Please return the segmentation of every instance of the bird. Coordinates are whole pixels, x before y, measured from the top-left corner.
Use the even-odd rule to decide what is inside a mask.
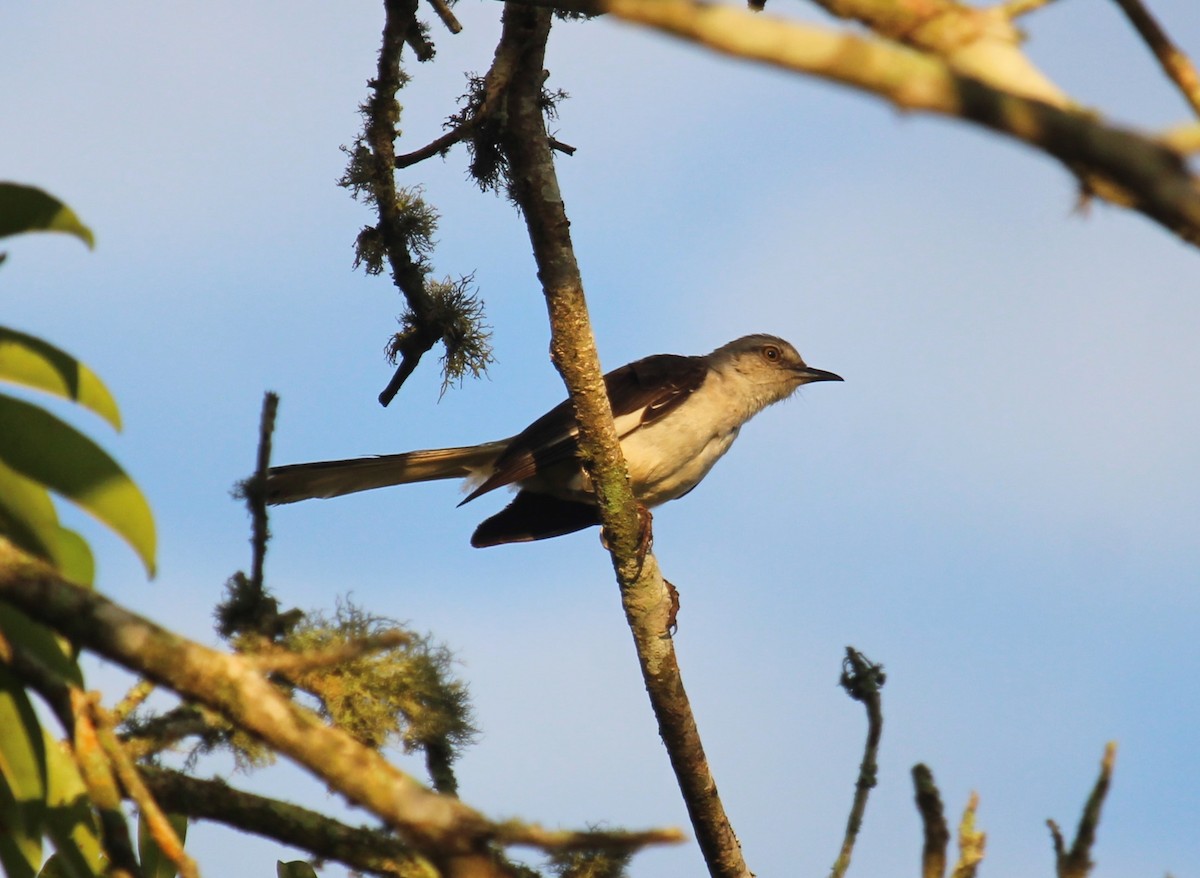
[[[788,398],[804,383],[844,380],[837,374],[808,366],[792,344],[772,334],[750,334],[698,356],[662,354],[639,359],[604,375],[616,430],[636,498],[647,509],[681,497],[693,490],[731,446],[745,422],[770,405]],[[471,490],[460,506],[500,487],[516,486],[517,494],[505,509],[481,522],[472,535],[471,544],[477,548],[556,537],[601,524],[592,486],[581,462],[578,441],[579,428],[571,402],[567,399],[509,438],[474,445],[271,467],[266,473],[265,502],[275,505],[315,498],[327,498],[394,485],[453,478],[464,479]]]

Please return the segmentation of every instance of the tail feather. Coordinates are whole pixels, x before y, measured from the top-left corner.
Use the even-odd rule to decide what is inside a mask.
[[[415,451],[397,454],[280,466],[268,470],[265,490],[267,502],[274,505],[315,498],[328,498],[388,486],[425,481],[455,478],[487,477],[495,461],[508,444],[507,440],[473,446]]]

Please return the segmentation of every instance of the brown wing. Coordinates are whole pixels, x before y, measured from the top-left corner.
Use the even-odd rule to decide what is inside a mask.
[[[655,355],[626,365],[610,372],[604,377],[614,419],[642,413],[626,433],[662,417],[686,400],[703,382],[708,372],[704,358],[673,355]],[[578,458],[578,426],[571,403],[568,399],[536,420],[511,440],[507,448],[496,461],[493,474],[465,499],[463,504],[498,487],[521,481],[564,461]]]

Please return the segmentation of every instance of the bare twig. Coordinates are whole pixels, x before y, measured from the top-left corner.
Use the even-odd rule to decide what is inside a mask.
[[[436,155],[443,154],[453,146],[470,136],[477,120],[471,120],[457,126],[440,137],[420,149],[395,157],[396,168],[405,168],[426,160]]]
[[[847,647],[840,683],[850,697],[863,703],[867,713],[868,729],[864,753],[856,783],[856,790],[841,849],[830,874],[830,878],[841,878],[849,867],[856,838],[861,826],[870,790],[877,784],[877,756],[883,722],[880,691],[886,678],[881,664],[874,664],[852,647]]]
[[[623,852],[654,844],[677,844],[686,840],[686,836],[679,830],[674,828],[639,831],[615,830],[610,831],[598,830],[581,831],[569,830],[550,830],[534,825],[514,823],[509,830],[501,824],[496,840],[508,845],[519,845],[530,846],[549,851],[577,851],[600,850]]]
[[[496,64],[516,59],[508,97],[508,113],[501,141],[510,168],[511,194],[525,216],[547,304],[552,332],[551,354],[574,403],[580,427],[580,447],[595,487],[604,529],[650,699],[703,855],[712,876],[750,876],[718,795],[681,680],[671,640],[666,635],[670,602],[659,568],[646,546],[649,536],[633,496],[615,430],[588,317],[587,307],[541,106],[544,50],[550,24],[550,12],[507,2]]]
[[[922,878],[944,878],[947,860],[946,852],[950,836],[945,819],[943,805],[930,769],[923,764],[917,764],[912,770],[917,808],[921,818],[924,832],[924,841],[922,855]]]
[[[178,772],[144,765],[141,770],[146,785],[163,807],[171,812],[221,823],[241,831],[259,835],[305,851],[320,859],[335,860],[355,870],[393,876],[420,874],[424,870],[418,857],[392,834],[384,830],[348,826],[319,813],[284,802],[236,789],[221,781],[198,779]]]
[[[269,536],[268,515],[266,510],[265,493],[262,488],[266,483],[267,471],[270,465],[273,432],[278,408],[279,396],[273,392],[266,392],[263,398],[260,420],[259,438],[254,479],[254,489],[246,492],[246,502],[252,518],[252,564],[250,580],[251,586],[261,593],[263,587],[264,563]]]
[[[167,817],[143,782],[136,768],[114,733],[115,718],[93,701],[91,705],[91,715],[96,728],[98,739],[108,758],[125,792],[136,804],[160,850],[176,867],[183,878],[199,878],[199,871],[195,862],[184,850],[183,845]]]
[[[1058,878],[1085,878],[1091,870],[1093,864],[1090,858],[1091,849],[1094,843],[1104,801],[1110,785],[1116,752],[1116,742],[1109,742],[1106,747],[1099,776],[1086,803],[1071,847],[1067,850],[1061,830],[1053,820],[1046,820],[1052,835],[1056,857],[1056,871]]]
[[[1010,0],[1001,4],[998,8],[1001,14],[1006,18],[1013,19],[1037,10],[1055,1],[1053,0]]]
[[[1200,116],[1200,76],[1186,54],[1177,47],[1140,0],[1115,0],[1157,59],[1166,75],[1173,81],[1196,114]]]
[[[960,823],[958,832],[959,858],[950,878],[975,878],[978,864],[983,860],[987,835],[975,828],[975,817],[979,801],[978,793],[972,792]]]
[[[1054,157],[1110,201],[1140,211],[1191,244],[1200,245],[1200,185],[1179,155],[1151,138],[1102,123],[1087,113],[1016,95],[959,72],[940,58],[912,52],[888,42],[717,5],[710,6],[691,0],[607,0],[608,11],[621,18],[646,25],[727,54],[825,78],[880,96],[902,109],[919,110],[968,120],[1033,146]]]
[[[100,742],[97,730],[91,716],[92,697],[77,687],[70,686],[69,697],[73,716],[72,731],[72,751],[90,800],[97,811],[104,848],[115,874],[139,876],[141,871],[134,853],[133,845],[121,806],[121,794],[109,760]],[[0,540],[0,552],[4,551],[6,545]]]
[[[445,0],[427,0],[443,23],[452,34],[459,34],[462,30],[462,26],[448,4]]]

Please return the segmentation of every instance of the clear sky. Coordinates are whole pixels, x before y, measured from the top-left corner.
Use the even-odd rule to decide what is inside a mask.
[[[851,643],[888,668],[881,767],[851,874],[915,875],[921,843],[908,772],[920,760],[931,765],[952,814],[977,790],[991,876],[1053,874],[1047,816],[1073,830],[1106,741],[1119,741],[1118,769],[1094,854],[1098,875],[1194,875],[1200,866],[1200,686],[1200,393],[1200,255],[1139,216],[1101,206],[1079,214],[1071,178],[1047,158],[955,123],[912,117],[840,88],[738,64],[609,22],[555,25],[549,52],[550,85],[568,91],[556,135],[579,149],[559,170],[605,367],[657,352],[702,353],[746,332],[776,332],[846,383],[816,385],[758,417],[699,489],[655,515],[656,554],[684,601],[676,646],[716,777],[751,867],[760,875],[823,875],[839,846],[865,732],[862,711],[835,687],[844,646]],[[2,322],[71,349],[105,377],[125,411],[123,436],[81,416],[148,492],[161,531],[160,579],[147,584],[131,551],[95,527],[101,589],[162,623],[212,643],[210,613],[227,575],[248,564],[247,521],[228,489],[252,467],[261,392],[281,392],[276,463],[465,443],[509,435],[564,395],[547,356],[548,328],[523,225],[507,202],[472,188],[461,150],[407,172],[443,214],[434,261],[439,276],[474,272],[493,327],[497,361],[488,378],[438,397],[436,362],[427,361],[386,411],[374,399],[391,374],[381,355],[400,303],[386,280],[352,272],[351,242],[370,214],[335,186],[374,64],[382,13],[375,2],[207,3],[15,4],[4,16],[0,177],[41,185],[69,202],[98,235],[94,253],[59,235],[6,242]],[[285,508],[274,513],[269,582],[286,606],[331,607],[337,594],[433,633],[458,652],[484,734],[459,765],[462,796],[488,813],[558,824],[685,825],[685,817],[645,697],[607,558],[593,531],[533,545],[471,550],[471,529],[504,501],[494,494],[457,510],[458,490],[443,482]],[[1029,53],[1068,93],[1128,124],[1158,129],[1188,115],[1113,4],[1059,3],[1029,20]],[[402,150],[438,136],[469,71],[486,71],[498,31],[499,4],[465,0],[460,37],[434,29],[439,60],[410,70]],[[200,827],[189,842],[206,874],[273,875],[276,846]],[[1191,0],[1153,0],[1153,9],[1185,48],[1200,56],[1200,7]],[[231,782],[335,808],[321,785],[287,770]],[[691,846],[642,855],[632,869],[638,878],[703,874]],[[125,683],[113,669],[93,665],[90,678],[117,696]]]

